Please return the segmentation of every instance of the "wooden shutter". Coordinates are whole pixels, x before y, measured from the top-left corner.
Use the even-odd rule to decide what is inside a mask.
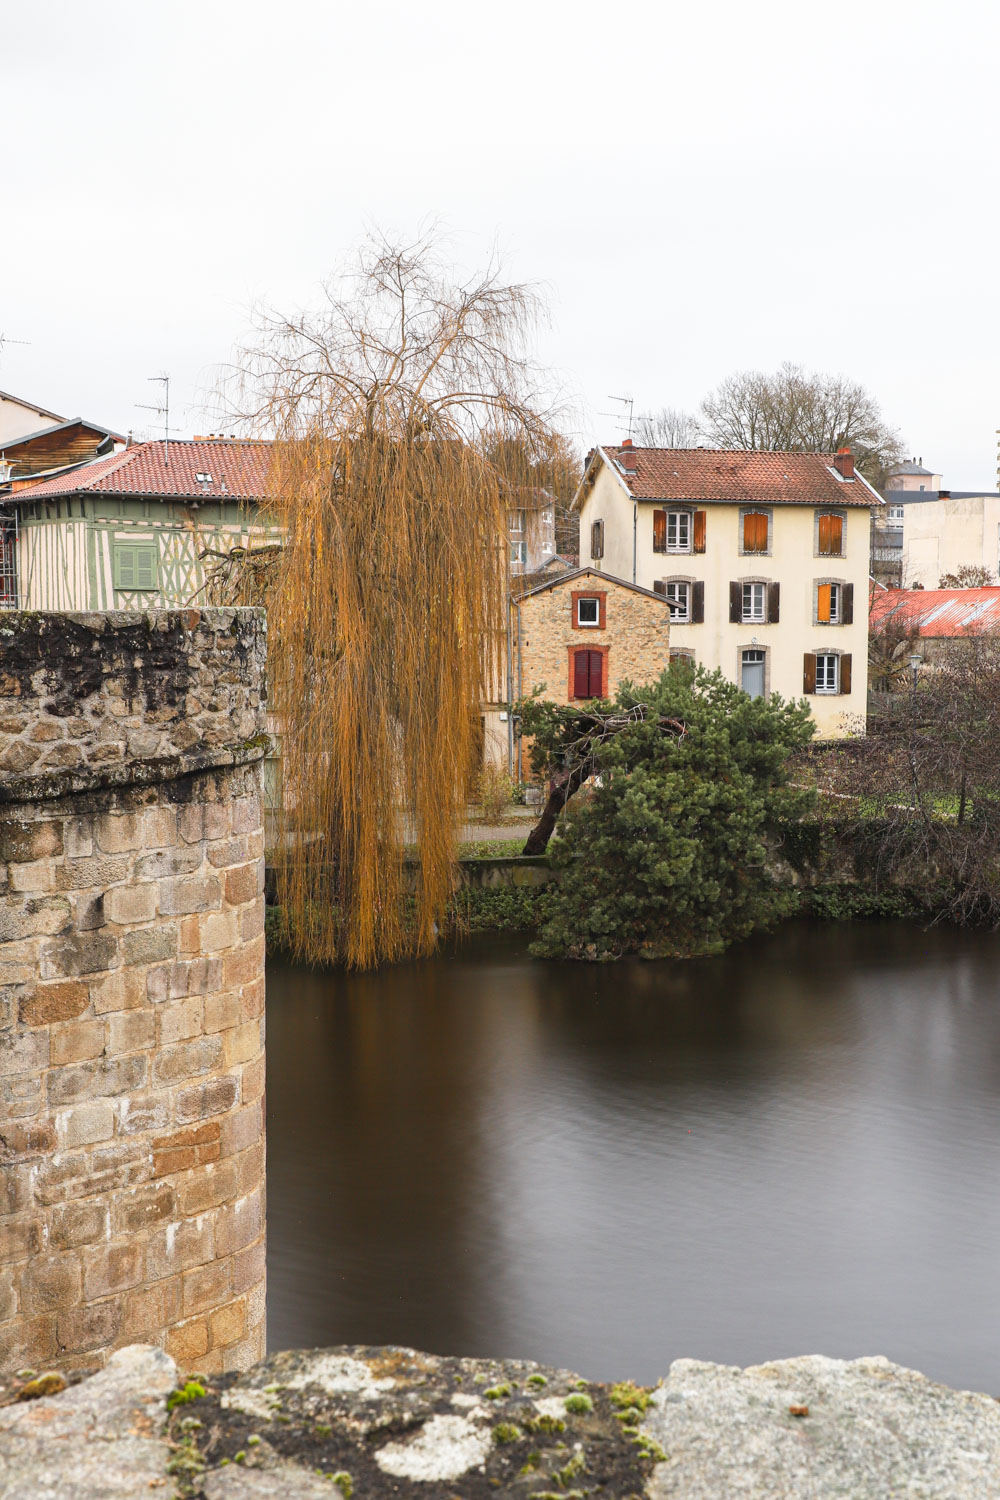
[[[665,553],[667,549],[667,514],[665,510],[653,510],[653,549],[655,553]]]
[[[829,623],[831,618],[831,604],[832,594],[830,584],[822,584],[817,586],[817,621],[823,623]]]
[[[852,672],[852,655],[849,653],[840,656],[840,694],[848,694],[851,692]]]
[[[840,556],[843,552],[843,530],[844,522],[841,516],[831,516],[831,554]]]
[[[591,532],[591,557],[596,560],[603,557],[604,545],[604,520],[597,520],[592,523]]]
[[[598,698],[602,696],[603,682],[603,656],[601,652],[592,650],[587,653],[589,660],[589,683],[587,697],[592,698]]]
[[[803,694],[815,694],[816,688],[816,656],[812,653],[805,653],[803,659]]]
[[[136,589],[153,591],[157,588],[156,567],[156,555],[154,547],[138,547],[136,551]]]
[[[653,587],[655,593],[665,596],[667,588],[666,581],[664,580],[655,580]]]
[[[854,586],[852,582],[842,586],[842,623],[848,625],[853,623],[854,611]]]
[[[691,623],[704,623],[705,597],[705,586],[703,581],[697,581],[691,585]]]
[[[832,544],[833,534],[833,525],[834,517],[827,514],[821,514],[818,519],[818,550],[821,555],[831,555],[834,549]]]
[[[706,533],[707,525],[706,521],[707,513],[704,509],[693,511],[693,553],[702,553],[706,552]]]
[[[768,519],[766,514],[755,512],[746,512],[743,517],[743,552],[748,553],[767,553]]]
[[[574,660],[574,679],[573,694],[574,698],[585,699],[589,696],[589,661],[590,651],[580,650],[575,653]]]
[[[742,585],[738,582],[730,582],[730,600],[729,617],[730,623],[739,623],[742,619]]]
[[[767,623],[779,623],[780,588],[780,583],[772,582],[767,585]]]
[[[136,550],[133,546],[121,545],[115,545],[114,552],[115,575],[114,582],[115,587],[122,590],[133,590],[136,585]]]

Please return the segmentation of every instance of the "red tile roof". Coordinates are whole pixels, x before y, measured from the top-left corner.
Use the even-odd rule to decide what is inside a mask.
[[[1000,586],[978,588],[923,590],[894,590],[876,591],[871,602],[870,617],[873,627],[891,616],[904,622],[907,626],[915,624],[921,637],[928,638],[960,636],[969,633],[980,633],[1000,627]]]
[[[636,474],[624,475],[618,461],[619,445],[603,445],[602,452],[635,497],[642,500],[674,500],[804,504],[867,507],[884,502],[859,475],[852,481],[843,481],[833,466],[834,454],[633,447]]]
[[[259,499],[265,494],[271,460],[271,446],[265,442],[246,440],[170,440],[168,463],[163,440],[139,443],[121,453],[85,465],[53,479],[16,490],[19,496],[33,499],[89,493],[191,499]],[[210,476],[207,480],[198,480],[198,473]]]

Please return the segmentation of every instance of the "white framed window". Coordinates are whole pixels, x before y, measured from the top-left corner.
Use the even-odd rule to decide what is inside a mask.
[[[766,584],[759,582],[755,583],[743,583],[742,588],[742,621],[752,623],[763,623],[766,618]]]
[[[888,520],[891,522],[902,523],[904,519],[904,506],[900,503],[890,503],[888,507]]]
[[[816,653],[816,694],[836,694],[839,690],[839,656],[832,653]]]
[[[524,533],[525,529],[525,509],[518,509],[509,512],[509,529],[511,533]]]
[[[691,586],[689,582],[675,581],[670,581],[665,584],[664,593],[670,605],[670,617],[671,623],[686,623],[691,621]]]
[[[525,541],[510,541],[510,563],[515,566],[520,565],[522,566],[526,564],[526,554],[527,550]]]
[[[600,602],[598,598],[585,598],[578,598],[576,602],[577,614],[577,623],[580,628],[594,628],[600,625]]]
[[[691,514],[687,511],[667,511],[667,552],[686,553],[691,551]]]
[[[815,623],[839,625],[843,618],[843,585],[838,582],[826,582],[817,584],[816,589]]]

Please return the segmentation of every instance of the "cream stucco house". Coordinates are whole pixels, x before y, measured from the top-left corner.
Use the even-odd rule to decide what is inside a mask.
[[[850,451],[821,454],[642,448],[627,443],[592,450],[574,505],[580,516],[580,563],[664,595],[671,605],[670,648],[724,674],[753,695],[777,692],[787,699],[806,695],[822,736],[840,736],[856,730],[866,715],[869,554],[871,513],[885,502],[855,469]]]

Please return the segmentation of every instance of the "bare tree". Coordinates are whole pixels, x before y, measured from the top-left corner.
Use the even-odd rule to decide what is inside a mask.
[[[636,436],[640,445],[649,447],[690,448],[697,446],[700,436],[697,420],[690,414],[676,408],[664,407],[657,411],[643,414],[636,419]]]
[[[997,575],[984,566],[975,564],[963,564],[951,573],[945,573],[940,577],[938,585],[939,589],[955,589],[978,588],[996,585]]]
[[[779,451],[832,452],[842,446],[851,446],[858,469],[878,488],[884,486],[889,472],[903,457],[900,435],[884,421],[878,401],[860,384],[839,375],[808,373],[800,366],[787,362],[772,374],[753,370],[732,374],[704,399],[702,406],[702,430],[711,447]]]
[[[506,578],[506,512],[512,484],[500,458],[507,445],[528,458],[549,443],[541,375],[530,357],[529,336],[543,309],[530,287],[505,284],[495,265],[473,280],[457,282],[433,239],[410,245],[369,242],[351,271],[329,283],[319,312],[258,315],[258,340],[242,355],[234,397],[249,425],[276,437],[269,495],[262,516],[285,536],[267,585],[273,706],[281,726],[285,829],[279,832],[279,891],[297,952],[313,961],[344,960],[355,967],[432,948],[453,884],[456,835],[477,743],[479,709],[499,671]],[[404,858],[408,844],[419,851],[412,900],[405,889]]]

